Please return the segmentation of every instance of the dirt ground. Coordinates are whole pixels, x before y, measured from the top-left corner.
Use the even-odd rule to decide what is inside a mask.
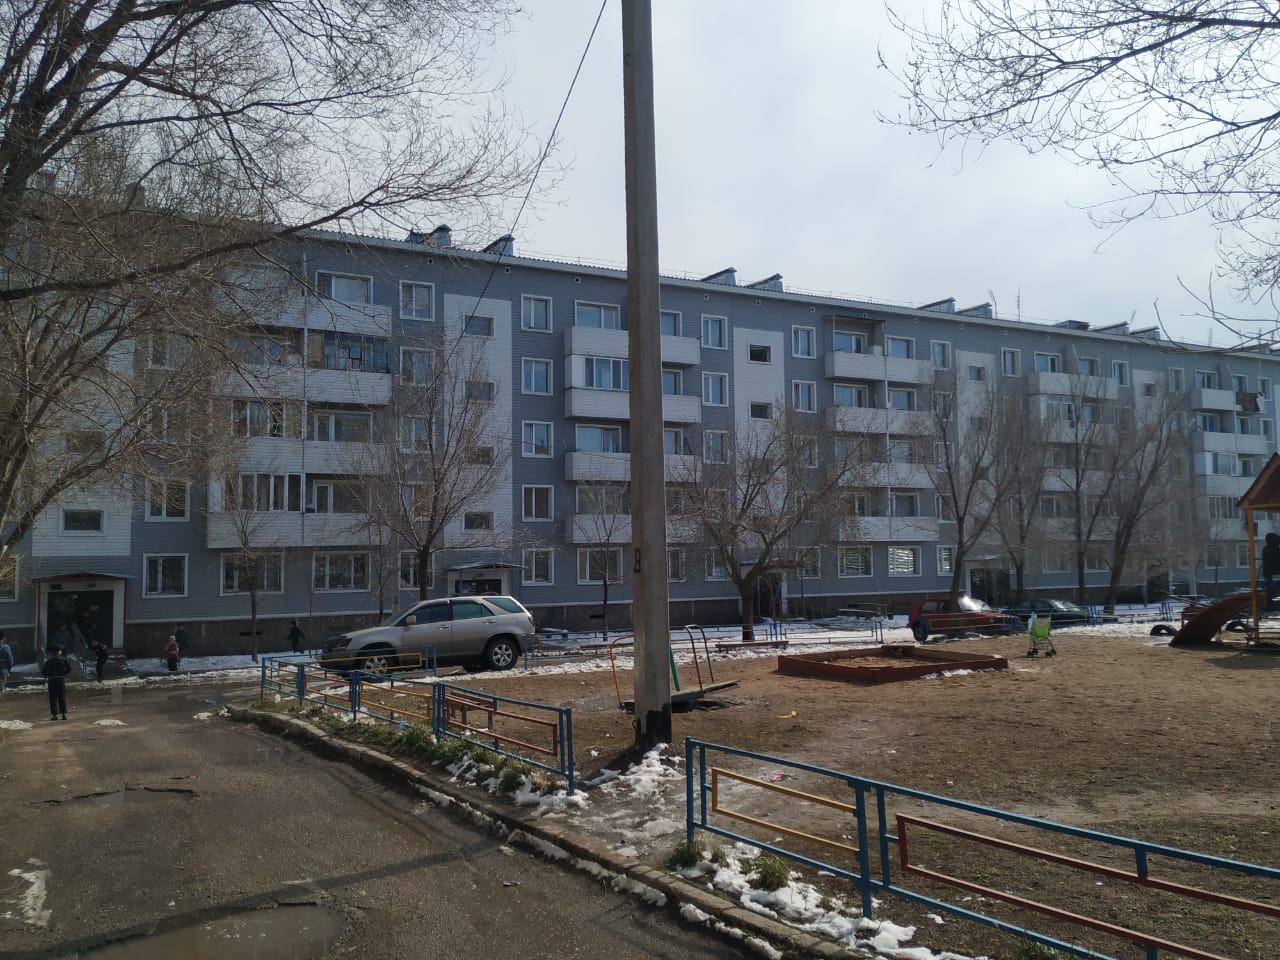
[[[1174,650],[1136,627],[1131,638],[1100,637],[1084,631],[1056,633],[1057,657],[1027,659],[1025,638],[976,638],[947,643],[941,649],[1007,656],[1009,670],[870,685],[780,675],[776,657],[715,657],[715,679],[737,681],[693,709],[674,714],[674,741],[681,745],[686,735],[1054,821],[1257,863],[1280,866],[1280,824],[1276,744],[1280,721],[1280,656],[1231,649]],[[632,742],[632,717],[618,709],[613,676],[608,672],[467,677],[466,685],[513,697],[572,707],[575,757],[584,780]],[[1280,922],[1214,907],[1202,911],[1178,908],[1160,922],[1162,935],[1177,940],[1179,934],[1224,957],[1280,957]],[[936,948],[966,948],[993,956],[1021,956],[980,927],[949,926],[946,935],[920,932]],[[1140,917],[1151,908],[1115,884],[1088,906],[1114,922],[1127,922],[1119,901]],[[1280,903],[1280,883],[1220,878],[1183,880],[1240,893],[1268,903]],[[969,879],[992,887],[1022,877],[1034,886],[1047,875],[1033,868],[997,864],[995,858]],[[924,910],[905,903],[892,913],[930,926]],[[631,697],[631,675],[618,677],[625,697]],[[1117,956],[1143,956],[1110,942]]]

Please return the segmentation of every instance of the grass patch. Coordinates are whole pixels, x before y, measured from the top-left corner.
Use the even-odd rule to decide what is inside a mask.
[[[697,866],[702,859],[703,851],[701,844],[697,841],[689,841],[685,840],[676,845],[663,861],[663,866],[669,870],[688,869]]]
[[[1019,942],[1012,956],[1012,960],[1063,960],[1063,954],[1043,944],[1025,940]]]
[[[762,856],[756,862],[754,871],[749,878],[749,883],[757,889],[768,891],[776,890],[786,886],[790,880],[790,868],[788,863],[781,858],[774,856]]]

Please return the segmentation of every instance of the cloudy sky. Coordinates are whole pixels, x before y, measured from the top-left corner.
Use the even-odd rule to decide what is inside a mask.
[[[1100,174],[1051,156],[1031,156],[1009,144],[968,152],[878,120],[901,109],[894,79],[878,65],[878,46],[892,62],[904,49],[876,0],[654,0],[660,250],[663,273],[702,276],[733,265],[742,283],[780,272],[787,287],[908,305],[955,296],[960,308],[991,300],[1002,317],[1050,321],[1073,319],[1099,324],[1130,319],[1139,327],[1162,321],[1170,335],[1221,346],[1237,342],[1223,327],[1216,327],[1182,285],[1203,296],[1215,272],[1214,229],[1202,218],[1141,222],[1111,236],[1092,224],[1086,209],[1114,193]],[[517,253],[622,266],[625,257],[620,0],[610,0],[559,131],[560,182],[516,225]],[[600,6],[599,0],[524,0],[525,11],[494,49],[494,69],[508,74],[506,98],[539,137],[550,131]],[[1265,318],[1265,308],[1230,303],[1234,313]],[[1212,289],[1220,302],[1231,298],[1230,283],[1219,279]]]

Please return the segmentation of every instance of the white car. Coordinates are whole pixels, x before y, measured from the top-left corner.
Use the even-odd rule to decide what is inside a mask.
[[[352,631],[325,640],[320,660],[326,667],[380,673],[399,667],[413,668],[425,665],[418,654],[427,645],[435,645],[437,664],[505,670],[513,667],[535,633],[534,618],[518,600],[508,596],[470,596],[423,601],[376,627]]]

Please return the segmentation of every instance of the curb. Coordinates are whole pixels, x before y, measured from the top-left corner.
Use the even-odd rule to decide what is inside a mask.
[[[710,917],[701,925],[728,940],[740,941],[756,936],[783,950],[789,956],[828,958],[873,958],[877,955],[825,940],[745,908],[703,887],[653,866],[623,860],[601,844],[573,833],[571,828],[530,819],[483,795],[462,794],[453,780],[368,747],[333,736],[309,722],[244,705],[226,704],[225,708],[233,720],[252,723],[281,734],[297,736],[362,768],[396,775],[415,785],[444,797],[490,821],[515,842],[529,837],[563,850],[574,869],[581,869],[581,861],[595,865],[632,883],[612,885],[616,892],[643,895],[634,885],[661,892],[666,898],[665,908],[679,914],[681,905],[689,904]],[[537,844],[523,843],[527,847],[548,856]],[[733,928],[743,935],[735,938]]]

